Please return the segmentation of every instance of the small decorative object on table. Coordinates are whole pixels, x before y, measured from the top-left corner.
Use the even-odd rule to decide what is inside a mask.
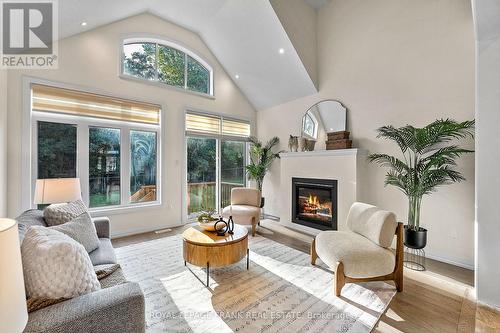
[[[216,213],[213,211],[204,211],[199,215],[197,219],[199,224],[204,230],[209,231],[216,231],[216,229],[215,225],[218,221],[219,219],[213,215]],[[222,228],[223,226],[218,224],[217,228]]]
[[[219,220],[216,221],[214,225],[214,228],[218,236],[225,236],[225,235],[228,230],[228,224],[220,215]]]
[[[232,216],[232,205],[230,205],[230,215],[227,223],[228,225],[227,230],[228,228],[228,233],[232,235],[233,233],[234,235],[234,222]]]
[[[207,223],[217,221],[217,219],[218,218],[214,217],[215,211],[204,211],[198,215],[197,219],[199,223]]]

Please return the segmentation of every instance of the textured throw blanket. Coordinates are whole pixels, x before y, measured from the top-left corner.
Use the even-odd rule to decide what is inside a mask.
[[[29,313],[43,308],[52,305],[68,300],[66,298],[56,299],[37,299],[31,298],[27,300],[27,307]],[[101,265],[94,266],[94,270],[96,274],[98,279],[100,280],[110,275],[120,268],[120,264],[107,264]]]

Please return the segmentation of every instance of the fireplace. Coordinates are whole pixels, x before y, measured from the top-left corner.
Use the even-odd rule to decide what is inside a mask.
[[[292,178],[292,222],[306,226],[322,230],[337,230],[337,181],[333,180],[306,178]]]

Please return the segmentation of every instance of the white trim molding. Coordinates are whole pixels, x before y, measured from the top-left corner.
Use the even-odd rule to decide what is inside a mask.
[[[309,151],[299,152],[288,152],[280,153],[280,158],[296,158],[309,157],[332,156],[339,156],[362,155],[368,155],[368,150],[357,148],[352,148],[350,149],[324,150]]]

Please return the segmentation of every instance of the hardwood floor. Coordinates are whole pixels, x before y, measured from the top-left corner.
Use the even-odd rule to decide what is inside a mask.
[[[473,271],[432,260],[427,258],[427,271],[420,272],[404,269],[404,291],[396,294],[386,311],[375,328],[373,332],[455,332],[459,333],[480,332],[500,332],[500,312],[477,304],[474,298],[474,291],[473,286],[474,276]],[[309,254],[312,237],[286,228],[271,220],[263,220],[258,230],[258,234]],[[113,246],[118,247],[158,238],[166,237],[183,232],[188,226],[175,228],[169,233],[147,233],[113,240]]]

